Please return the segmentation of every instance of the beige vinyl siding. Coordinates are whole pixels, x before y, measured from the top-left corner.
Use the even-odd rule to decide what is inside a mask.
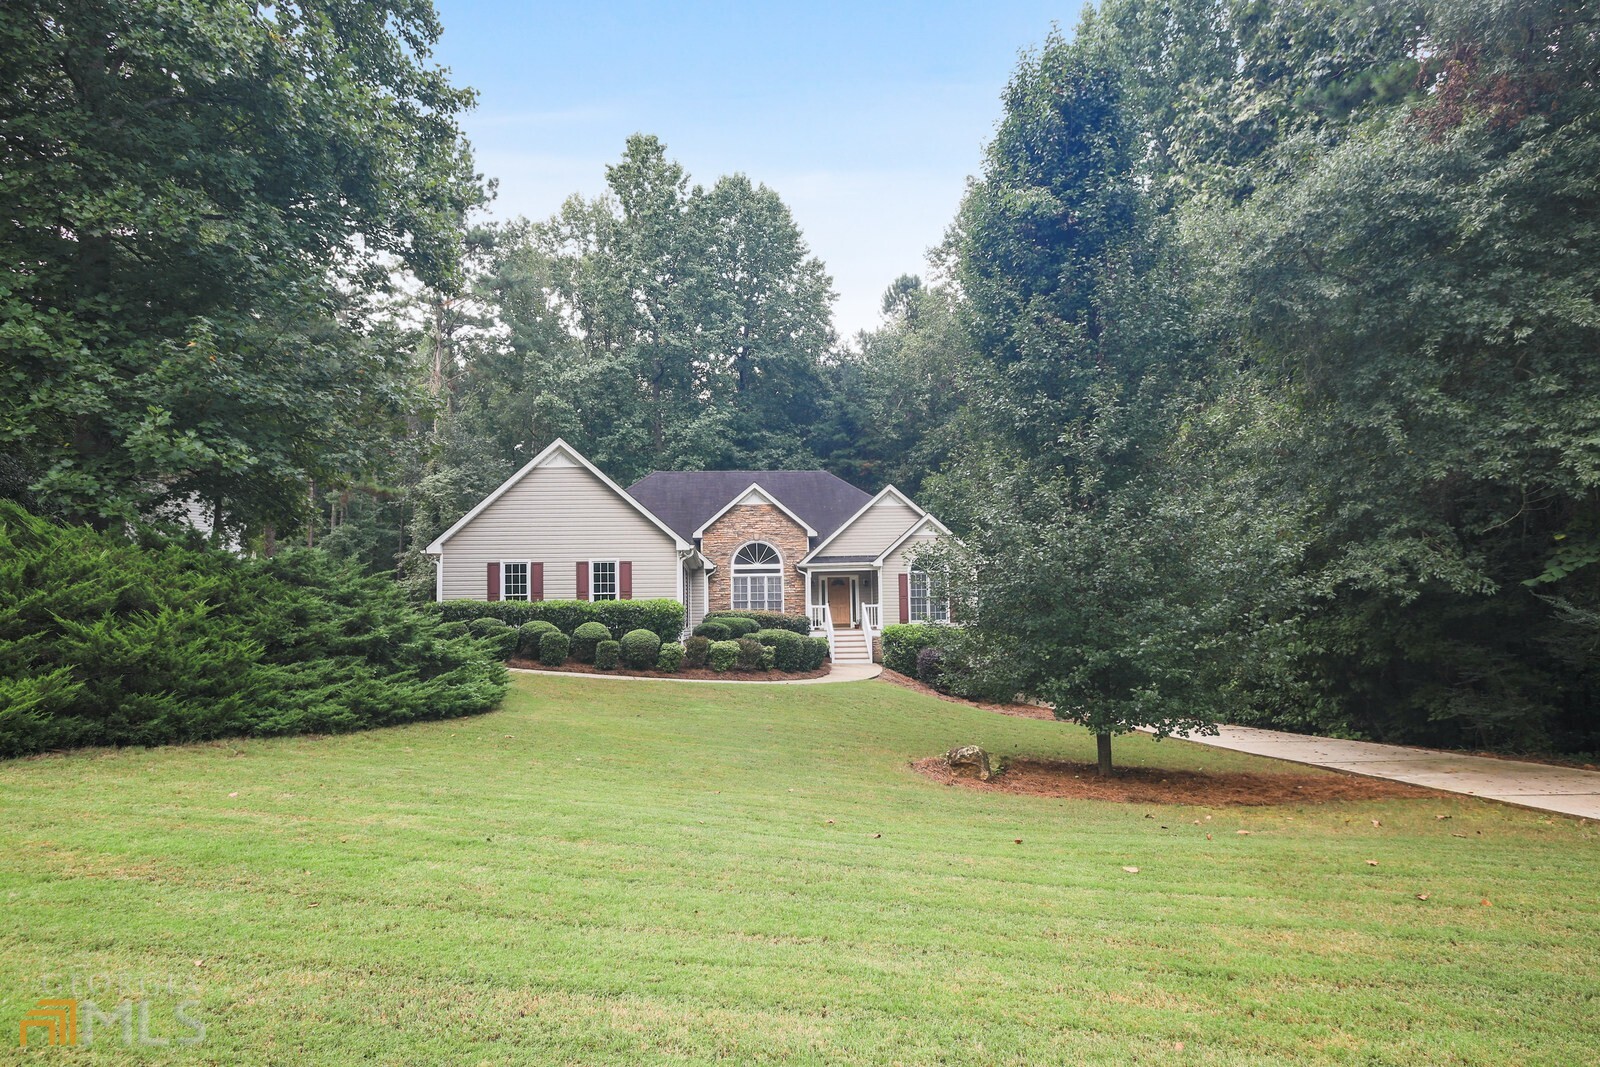
[[[880,499],[839,533],[835,539],[827,543],[821,554],[826,557],[843,556],[866,556],[873,559],[908,530],[921,516],[913,509],[891,495]]]
[[[704,570],[686,570],[685,577],[686,628],[691,630],[704,619],[707,590],[706,586],[707,575]]]
[[[576,563],[581,560],[628,560],[632,562],[632,596],[636,599],[678,596],[679,562],[672,539],[583,467],[573,466],[541,466],[531,471],[442,545],[444,599],[486,599],[488,562],[525,560],[544,563],[544,599],[573,599],[576,595]]]
[[[912,570],[912,558],[917,550],[933,544],[940,538],[936,529],[928,528],[912,536],[885,559],[881,574],[881,618],[884,625],[898,624],[900,620],[899,576]]]

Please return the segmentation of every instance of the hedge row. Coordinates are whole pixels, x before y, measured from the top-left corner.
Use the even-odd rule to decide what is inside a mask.
[[[612,639],[619,640],[631,630],[649,629],[665,642],[678,640],[684,628],[685,610],[682,602],[669,598],[635,600],[587,601],[570,600],[506,601],[451,600],[426,606],[447,621],[469,621],[480,618],[496,618],[514,627],[540,620],[549,622],[571,637],[584,622],[597,622],[606,627]]]
[[[58,525],[0,500],[0,757],[85,745],[155,744],[230,736],[331,732],[478,713],[497,705],[508,681],[498,655],[504,639],[486,642],[411,606],[393,581],[362,575],[315,550],[291,550],[261,561],[173,543],[135,544],[115,534]]]
[[[930,647],[943,649],[958,632],[951,626],[926,623],[891,624],[882,629],[883,664],[885,668],[912,677],[917,677],[918,658],[920,651]]]
[[[763,611],[728,610],[707,613],[703,621],[708,622],[731,618],[752,620],[759,625],[751,628],[750,632],[759,629],[782,629],[789,630],[804,636],[809,636],[811,629],[809,618],[804,614],[791,614]]]

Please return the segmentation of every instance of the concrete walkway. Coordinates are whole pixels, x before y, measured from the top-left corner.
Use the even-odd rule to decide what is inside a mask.
[[[1236,726],[1221,726],[1219,736],[1192,736],[1184,739],[1200,744],[1496,800],[1525,807],[1600,820],[1600,771],[1588,770],[1377,743],[1341,740]]]
[[[795,679],[779,679],[768,681],[675,678],[670,676],[644,677],[616,674],[543,670],[520,668],[508,668],[510,672],[546,676],[638,682],[665,682],[681,684],[721,684],[742,686],[823,684],[862,681],[877,677],[884,670],[880,664],[850,663],[833,665],[830,673],[822,677]]]

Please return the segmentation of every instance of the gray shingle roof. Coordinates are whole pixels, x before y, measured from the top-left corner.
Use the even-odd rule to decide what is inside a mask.
[[[871,496],[828,472],[819,470],[799,471],[735,471],[655,472],[628,487],[627,493],[684,538],[691,540],[696,530],[754,482],[817,531],[818,541],[830,535],[869,501]]]

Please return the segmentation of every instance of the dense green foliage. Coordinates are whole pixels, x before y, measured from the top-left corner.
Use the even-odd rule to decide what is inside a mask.
[[[750,635],[757,641],[774,649],[774,666],[779,670],[789,672],[801,671],[809,669],[807,665],[809,655],[807,638],[787,629],[761,629]]]
[[[746,632],[753,632],[757,629],[786,629],[801,635],[809,635],[811,630],[809,617],[802,613],[783,613],[763,611],[733,610],[713,611],[704,616],[703,622],[715,622],[724,625],[729,619],[752,620],[756,625]]]
[[[917,657],[922,650],[929,647],[938,647],[948,640],[953,632],[950,628],[926,623],[892,624],[884,627],[881,634],[883,663],[885,668],[915,678]]]
[[[442,635],[438,618],[410,607],[392,582],[360,575],[316,552],[299,551],[258,562],[172,543],[139,545],[83,527],[68,527],[29,515],[10,502],[0,502],[0,756],[86,745],[153,744],[228,736],[328,732],[479,713],[497,704],[507,682],[496,657],[502,640]]]
[[[964,661],[991,680],[1008,679],[1106,736],[1145,724],[1174,731],[1221,718],[1422,742],[1593,751],[1600,747],[1600,406],[1599,226],[1600,102],[1593,80],[1600,44],[1592,15],[1564,2],[1284,6],[1108,0],[1076,30],[1024,58],[1006,95],[1004,117],[946,246],[971,349],[956,371],[965,405],[942,425],[952,456],[933,484],[935,501],[966,541],[944,557],[971,640]]]
[[[721,673],[731,670],[737,663],[741,649],[737,642],[730,640],[717,640],[710,642],[707,659],[707,665],[711,670]]]
[[[572,632],[572,656],[580,662],[594,663],[596,646],[602,641],[611,639],[611,631],[598,621],[590,621],[578,625]]]
[[[621,648],[620,642],[610,639],[599,641],[595,648],[594,664],[598,670],[614,670],[619,664]]]
[[[684,653],[683,666],[692,669],[702,668],[707,665],[711,641],[704,636],[696,635],[687,639],[684,643]]]
[[[496,619],[515,626],[542,619],[568,635],[574,635],[582,625],[592,622],[603,626],[611,637],[618,638],[633,629],[649,629],[664,640],[675,640],[682,634],[686,611],[682,603],[669,597],[634,600],[584,601],[493,601],[453,600],[427,605],[428,610],[437,612],[443,619],[467,621],[483,618]]]
[[[655,665],[656,669],[665,673],[677,673],[683,666],[685,651],[684,645],[677,642],[668,642],[661,645],[657,661]]]
[[[733,637],[733,629],[719,621],[704,621],[693,629],[692,636],[703,637],[713,641],[726,641]]]
[[[526,658],[535,658],[540,654],[541,642],[544,635],[550,633],[560,633],[559,629],[552,623],[545,620],[534,620],[517,627],[518,639],[517,653]]]
[[[575,640],[558,630],[549,630],[541,634],[538,641],[537,652],[539,662],[545,666],[558,667],[566,662]]]
[[[0,6],[0,194],[7,213],[0,248],[0,448],[17,460],[25,489],[44,511],[99,524],[174,516],[193,501],[234,535],[304,515],[310,486],[370,479],[387,460],[402,416],[419,408],[414,376],[393,329],[372,314],[394,271],[446,290],[457,282],[462,217],[482,196],[456,122],[473,98],[428,61],[441,29],[427,0],[309,0],[268,5],[30,0]]]
[[[645,670],[654,668],[663,642],[659,636],[648,630],[639,629],[628,632],[620,639],[620,652],[623,665],[633,669]]]

